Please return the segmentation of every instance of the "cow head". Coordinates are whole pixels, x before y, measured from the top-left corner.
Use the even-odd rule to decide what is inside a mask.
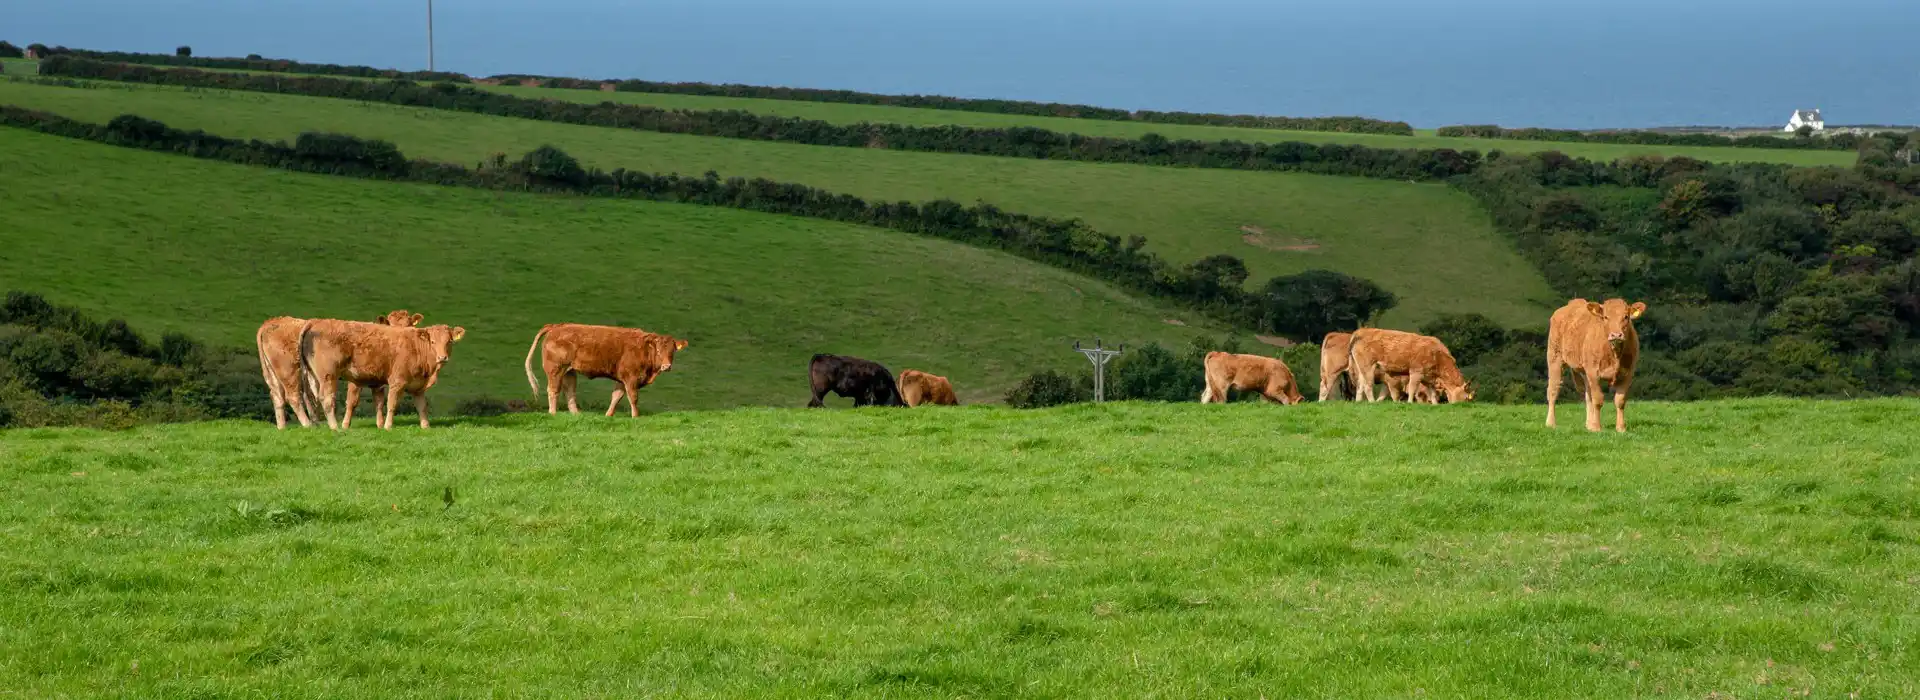
[[[1647,306],[1642,302],[1636,302],[1630,305],[1622,299],[1616,298],[1600,303],[1588,302],[1588,310],[1602,322],[1607,334],[1607,341],[1616,351],[1625,341],[1633,320],[1639,318],[1644,312]]]
[[[688,341],[663,335],[659,335],[654,338],[655,352],[655,360],[659,366],[659,371],[664,372],[671,370],[675,353],[687,347]]]
[[[1463,403],[1472,401],[1474,397],[1474,393],[1470,384],[1463,382],[1458,385],[1446,388],[1446,399],[1449,404]]]
[[[435,372],[450,359],[452,345],[463,338],[465,331],[463,327],[449,327],[445,325],[436,325],[431,327],[421,328],[415,331],[421,339],[425,341],[432,350]]]
[[[400,327],[417,327],[423,318],[421,314],[409,312],[402,309],[392,311],[376,320],[375,323],[381,323],[389,326]]]

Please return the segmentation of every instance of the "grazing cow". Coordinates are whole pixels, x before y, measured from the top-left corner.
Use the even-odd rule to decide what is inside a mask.
[[[1644,302],[1629,303],[1615,297],[1599,304],[1576,298],[1552,314],[1547,345],[1548,403],[1547,427],[1555,427],[1555,406],[1563,376],[1563,366],[1570,367],[1580,385],[1586,409],[1586,425],[1589,431],[1601,431],[1600,411],[1604,400],[1600,381],[1608,381],[1614,393],[1617,432],[1625,432],[1624,409],[1637,362],[1638,338],[1633,322],[1645,312]]]
[[[557,413],[559,395],[564,391],[569,412],[578,415],[577,382],[581,374],[590,379],[607,378],[617,382],[605,415],[612,417],[623,394],[627,400],[631,417],[638,417],[636,391],[651,384],[661,373],[671,370],[675,353],[688,345],[687,341],[638,329],[569,323],[546,325],[535,334],[523,367],[536,396],[542,391],[532,365],[535,353],[540,352],[548,383],[546,391],[550,415]]]
[[[413,395],[423,429],[429,427],[426,391],[436,383],[439,373],[449,359],[453,344],[464,337],[464,328],[439,325],[422,328],[393,327],[380,324],[332,320],[309,320],[302,324],[299,343],[301,371],[311,391],[318,397],[332,429],[350,428],[351,411],[344,422],[337,422],[334,415],[336,382],[343,379],[349,382],[349,398],[357,398],[357,386],[376,386],[385,388],[385,402],[376,420],[379,426],[390,431],[402,392]]]
[[[958,405],[957,397],[949,381],[946,377],[931,374],[911,369],[901,371],[897,383],[902,399],[908,407],[916,407],[923,404],[944,405]]]
[[[256,332],[256,341],[264,378],[268,387],[274,410],[276,425],[280,430],[286,428],[286,412],[290,404],[301,426],[310,428],[314,410],[313,397],[300,380],[299,355],[299,331],[306,319],[282,316],[267,319]],[[423,316],[396,309],[375,321],[392,326],[416,326]],[[384,398],[376,394],[376,409],[384,404]],[[357,400],[349,403],[349,411],[357,404]]]
[[[815,354],[810,361],[809,371],[812,394],[808,407],[824,407],[823,398],[830,391],[842,397],[853,398],[855,407],[870,406],[907,406],[890,371],[880,364],[856,357],[825,354]]]
[[[1437,338],[1406,332],[1366,327],[1355,332],[1350,347],[1349,371],[1353,373],[1357,398],[1369,401],[1379,401],[1374,385],[1380,373],[1406,375],[1407,397],[1410,402],[1430,382],[1451,404],[1471,401],[1472,393],[1449,351]],[[1400,393],[1390,390],[1390,398]]]
[[[1294,375],[1282,360],[1270,357],[1214,351],[1207,354],[1204,359],[1205,387],[1201,396],[1201,403],[1225,403],[1228,398],[1227,389],[1256,392],[1269,401],[1290,405],[1302,402],[1305,398],[1299,393]]]

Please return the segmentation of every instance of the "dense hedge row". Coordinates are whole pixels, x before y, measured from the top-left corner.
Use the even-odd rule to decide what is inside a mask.
[[[455,82],[461,83],[470,82],[470,78],[460,73],[424,71],[403,71],[360,66],[308,63],[283,59],[266,59],[256,55],[243,58],[193,57],[189,55],[94,51],[81,49],[72,49],[59,52],[64,55],[94,60],[123,63],[224,70],[241,70],[263,72],[342,76],[350,77]]]
[[[157,343],[146,340],[121,320],[95,321],[75,309],[53,305],[37,295],[13,291],[0,304],[0,428],[72,425],[118,428],[146,422],[180,421],[224,417],[263,417],[270,408],[254,351],[206,347],[180,334],[164,334]]]
[[[0,105],[0,124],[99,142],[245,164],[309,172],[504,190],[546,192],[691,203],[834,220],[910,232],[996,249],[1105,280],[1132,291],[1171,300],[1227,323],[1281,333],[1310,334],[1327,324],[1349,324],[1373,317],[1393,306],[1395,299],[1368,281],[1321,271],[1272,279],[1261,293],[1244,292],[1245,263],[1225,254],[1179,267],[1144,250],[1146,239],[1136,236],[1125,240],[1096,231],[1078,219],[1059,219],[1006,212],[986,203],[969,207],[946,199],[927,202],[871,202],[802,185],[759,179],[723,179],[711,172],[699,177],[588,169],[557,148],[541,147],[512,162],[502,155],[475,168],[407,158],[390,143],[338,134],[303,133],[294,143],[233,140],[199,131],[179,131],[156,121],[125,114],[104,125],[74,121],[52,114]]]
[[[446,83],[424,85],[406,81],[376,81],[164,69],[62,56],[41,63],[43,75],[152,84],[225,89],[347,99],[593,126],[814,145],[1061,160],[1247,170],[1290,171],[1404,180],[1440,180],[1473,171],[1481,161],[1480,153],[1447,149],[1380,149],[1338,144],[1171,140],[1152,133],[1137,139],[1084,136],[1031,128],[990,129],[953,126],[928,127],[869,123],[838,125],[827,122],[732,111],[669,110],[608,102],[596,104],[525,98]]]
[[[664,82],[637,80],[604,81],[507,73],[491,78],[506,84],[522,84],[534,81],[547,88],[599,90],[610,84],[614,91],[889,106],[987,113],[1155,123],[1222,126],[1303,131],[1413,135],[1413,129],[1408,123],[1353,116],[1317,117],[1288,117],[1180,112],[1134,111],[1085,105],[997,99],[962,98],[932,95],[888,95],[854,91],[689,82]]]
[[[1445,126],[1436,131],[1439,136],[1558,142],[1606,143],[1619,144],[1721,147],[1804,150],[1856,150],[1865,137],[1850,133],[1842,133],[1829,136],[1789,138],[1769,135],[1730,137],[1706,133],[1670,133],[1650,131],[1586,131],[1532,128],[1510,129],[1492,125]]]

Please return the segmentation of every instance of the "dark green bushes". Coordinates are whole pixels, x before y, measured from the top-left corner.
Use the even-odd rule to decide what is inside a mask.
[[[1708,133],[1672,133],[1649,131],[1587,131],[1533,128],[1510,129],[1491,125],[1442,126],[1435,135],[1450,137],[1467,137],[1535,141],[1683,146],[1726,147],[1804,150],[1856,150],[1864,137],[1850,133],[1841,133],[1819,138],[1786,138],[1769,135],[1731,137]]]
[[[236,349],[208,348],[182,335],[167,334],[156,344],[145,340],[120,320],[96,321],[71,308],[53,305],[36,295],[12,291],[0,305],[0,427],[75,425],[116,428],[139,423],[264,416],[269,408],[255,353]]]

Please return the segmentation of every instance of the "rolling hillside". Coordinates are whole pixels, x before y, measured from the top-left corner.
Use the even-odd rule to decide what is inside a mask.
[[[305,97],[120,85],[85,90],[0,81],[0,101],[101,122],[127,112],[233,137],[289,139],[306,130],[328,130],[393,141],[409,155],[471,163],[495,153],[517,154],[550,143],[600,167],[766,177],[884,200],[982,200],[1019,213],[1080,217],[1108,234],[1146,236],[1150,248],[1178,262],[1226,252],[1246,259],[1255,285],[1277,275],[1324,267],[1372,279],[1399,295],[1403,302],[1385,321],[1408,326],[1444,312],[1478,312],[1510,325],[1539,325],[1555,300],[1541,276],[1512,249],[1471,199],[1442,185],[1299,174],[1149,167],[807,146],[608,129]]]
[[[521,366],[532,333],[545,323],[570,321],[640,326],[691,340],[673,371],[643,393],[642,404],[654,410],[806,403],[806,361],[816,351],[862,355],[900,369],[920,368],[951,376],[966,401],[996,400],[1005,388],[1035,369],[1072,366],[1071,341],[1100,334],[1111,342],[1156,340],[1180,348],[1203,329],[1171,326],[1164,319],[1182,317],[1088,279],[991,251],[893,232],[809,220],[682,205],[514,195],[291,174],[135,151],[4,129],[0,144],[9,157],[1,169],[0,236],[0,281],[153,332],[178,329],[215,343],[250,346],[259,321],[278,314],[369,318],[399,306],[469,330],[438,390],[451,399],[465,396],[530,397]],[[601,382],[582,394],[602,407],[611,388]]]
[[[493,85],[481,88],[520,96],[592,103],[610,101],[667,108],[705,110],[731,109],[839,123],[865,122],[986,127],[1037,127],[1059,132],[1134,138],[1153,132],[1171,138],[1257,142],[1291,141],[1350,144],[1381,148],[1451,148],[1461,150],[1524,152],[1555,150],[1577,157],[1606,161],[1636,155],[1685,156],[1708,161],[1782,163],[1796,165],[1851,165],[1857,156],[1851,151],[1833,151],[1543,142],[1501,139],[1438,137],[1427,129],[1414,136],[1302,131],[1095,120],[869,105],[631,92],[610,92]]]

